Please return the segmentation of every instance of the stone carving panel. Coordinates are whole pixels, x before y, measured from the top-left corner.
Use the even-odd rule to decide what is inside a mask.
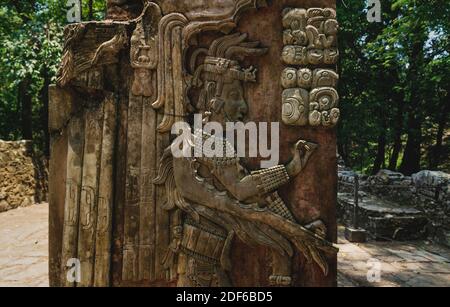
[[[283,41],[285,45],[282,58],[285,63],[289,65],[303,65],[310,64],[314,65],[327,64],[331,65],[337,63],[338,56],[337,41],[338,23],[336,19],[336,10],[328,8],[322,9],[318,8],[304,9],[299,8],[289,9],[284,10],[283,23],[284,30],[283,37]]]
[[[65,41],[62,60],[57,76],[57,84],[62,87],[71,85],[86,89],[103,90],[106,80],[103,68],[119,63],[119,53],[128,46],[129,37],[125,26],[121,24],[98,24],[92,22],[88,23],[68,25],[65,30]]]
[[[289,66],[282,71],[281,84],[284,89],[282,100],[283,106],[282,118],[284,123],[288,125],[304,126],[309,125],[314,126],[333,127],[338,123],[340,112],[338,107],[339,99],[336,89],[339,78],[338,74],[329,67],[336,65],[339,55],[337,47],[337,40],[338,24],[335,10],[327,8],[323,9],[317,8],[306,9],[298,8],[288,8],[283,11],[283,38],[284,48],[282,54],[282,61]]]
[[[194,158],[179,159],[172,156],[171,147],[167,148],[160,164],[159,175],[155,180],[156,185],[165,187],[167,200],[164,207],[179,217],[178,223],[173,225],[173,241],[165,259],[165,266],[178,272],[178,285],[184,287],[229,286],[234,284],[229,274],[233,267],[229,254],[233,243],[237,238],[246,243],[266,247],[271,250],[273,262],[270,284],[276,286],[288,286],[292,284],[292,258],[296,249],[319,266],[326,276],[329,271],[325,255],[334,252],[334,248],[324,239],[327,233],[324,223],[319,219],[308,225],[299,224],[288,205],[278,194],[279,189],[293,180],[302,172],[317,149],[316,144],[300,140],[292,147],[293,156],[291,162],[286,165],[278,165],[268,169],[241,172],[244,168],[233,146],[228,141],[209,134],[201,130],[196,130],[190,141],[193,153],[199,150],[204,153]],[[225,127],[226,123],[245,120],[248,108],[245,92],[247,83],[258,83],[257,68],[243,68],[240,63],[244,58],[261,56],[269,50],[258,42],[248,41],[248,35],[237,32],[214,39],[207,47],[201,47],[194,50],[188,63],[191,72],[192,88],[199,92],[198,101],[193,103],[197,111],[205,115],[204,123],[212,121]],[[310,93],[305,89],[295,88],[299,82],[297,69],[287,69],[284,73],[284,83],[287,88],[283,95],[285,117],[289,117],[290,123],[303,125],[308,122]],[[216,156],[215,152],[206,151],[210,142],[220,142],[226,150],[227,157]],[[164,104],[177,103],[184,100],[166,100]],[[183,83],[175,75],[175,84]],[[324,105],[324,98],[314,96]],[[182,109],[174,105],[168,109]],[[316,79],[321,79],[319,71]],[[309,83],[313,83],[313,75]]]
[[[329,187],[335,180],[325,170],[333,167],[331,157],[335,156],[335,146],[321,146],[334,140],[333,131],[317,130],[304,136],[308,141],[301,140],[295,129],[284,129],[280,160],[284,163],[267,169],[260,169],[250,161],[241,159],[233,145],[220,136],[213,136],[193,125],[191,120],[195,114],[203,115],[204,124],[215,122],[224,128],[228,122],[264,122],[278,114],[278,108],[269,108],[263,118],[257,118],[259,104],[265,107],[279,91],[267,77],[274,69],[281,72],[283,121],[289,125],[334,127],[339,117],[337,86],[339,77],[331,66],[337,62],[335,11],[328,9],[287,9],[282,18],[279,13],[289,1],[241,0],[208,1],[146,0],[108,0],[108,20],[71,25],[66,28],[63,58],[51,104],[71,107],[53,116],[52,174],[58,174],[62,164],[65,170],[52,185],[52,214],[53,230],[51,261],[52,284],[68,286],[243,286],[250,281],[255,285],[283,286],[317,284],[331,285],[336,274],[335,263],[337,250],[330,241],[336,240],[332,215],[334,203]],[[196,132],[188,141],[192,156],[178,159],[172,153],[175,137],[171,135],[173,124],[182,122]],[[66,280],[67,260],[78,257],[81,261],[82,281],[78,284]],[[268,17],[284,25],[283,40],[277,32],[257,32],[254,25],[269,26]],[[226,157],[216,155],[210,144],[224,146]],[[283,60],[273,61],[270,51],[283,49]],[[258,259],[263,253],[273,261],[261,264]],[[269,93],[262,99],[258,96],[262,89]],[[320,179],[313,177],[314,172],[324,174]],[[239,23],[240,17],[248,11],[246,18]],[[258,271],[257,275],[251,272],[253,265]]]
[[[131,91],[133,95],[138,96],[150,97],[153,95],[152,90],[152,71],[156,70],[158,63],[158,33],[157,31],[159,22],[162,17],[161,9],[153,3],[150,3],[145,6],[143,13],[137,22],[136,27],[131,38],[131,44],[130,53],[131,65],[134,70],[134,78]]]
[[[283,108],[282,108],[284,123],[291,125],[296,125],[303,126],[308,124],[309,112],[309,93],[307,90],[300,88],[293,88],[287,89],[283,92]]]
[[[315,126],[321,125],[327,127],[336,125],[338,121],[340,115],[340,111],[337,107],[338,105],[339,99],[337,91],[333,88],[325,87],[319,87],[321,88],[316,88],[311,91],[309,99],[310,105],[310,111],[309,119],[310,125]]]

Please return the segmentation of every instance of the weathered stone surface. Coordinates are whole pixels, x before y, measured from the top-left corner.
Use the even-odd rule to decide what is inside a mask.
[[[0,182],[0,212],[2,212],[20,207],[27,207],[37,202],[46,201],[47,182],[46,184],[47,174],[42,162],[35,158],[32,151],[32,143],[27,141],[13,142],[8,142],[0,141],[0,178],[2,178]]]
[[[424,215],[420,211],[413,208],[404,207],[389,201],[378,198],[361,192],[359,202],[359,225],[368,230],[371,235],[377,238],[384,239],[389,239],[404,240],[417,239],[426,237],[426,233],[425,228],[428,222]],[[338,198],[338,213],[341,220],[347,225],[352,225],[353,221],[354,205],[354,198],[353,194],[343,193],[339,193]]]
[[[360,191],[370,194],[383,201],[388,201],[396,203],[401,207],[409,208],[413,208],[421,212],[423,216],[428,219],[427,231],[430,237],[444,244],[448,244],[444,234],[450,231],[450,175],[442,172],[424,171],[420,172],[409,177],[399,173],[386,170],[381,170],[377,175],[368,177],[366,176],[360,176]],[[340,191],[344,193],[353,193],[355,173],[342,167],[339,173]]]
[[[367,240],[367,233],[365,230],[361,229],[355,229],[350,227],[345,229],[345,237],[349,242],[356,243],[365,243]]]
[[[371,181],[375,183],[386,184],[397,182],[404,180],[405,176],[401,173],[395,172],[388,170],[380,170],[376,176],[371,177]]]
[[[450,182],[450,174],[444,173],[445,172],[432,171],[428,171],[426,170],[412,175],[412,177],[414,184],[418,187],[435,187],[444,186],[446,185],[447,190],[448,190]]]
[[[383,217],[369,217],[368,229],[375,238],[382,239],[392,239],[400,241],[407,240],[416,240],[426,238],[426,230],[425,228],[428,222],[424,216],[402,216],[398,217],[390,215]]]
[[[422,285],[430,287],[450,285],[450,249],[425,241],[411,243],[391,242],[369,242],[365,244],[353,244],[345,240],[342,227],[341,226],[339,239],[338,286],[345,287],[368,286],[372,287],[395,286],[415,286]],[[48,205],[43,204],[0,214],[0,245],[11,247],[4,249],[0,249],[0,286],[10,287],[49,286],[48,271],[48,243],[47,239]],[[368,262],[371,258],[381,262],[381,279],[377,282],[371,283],[367,280]],[[25,237],[29,240],[20,240]]]
[[[110,0],[108,4],[108,17],[115,22],[91,22],[68,27],[58,85],[69,92],[78,111],[70,114],[70,124],[79,121],[85,129],[62,128],[68,144],[53,145],[53,171],[60,160],[63,167],[51,191],[66,191],[65,196],[51,200],[52,232],[52,285],[64,274],[64,255],[82,254],[83,285],[128,286],[212,285],[259,286],[276,285],[333,286],[336,282],[336,250],[330,243],[336,241],[336,130],[330,129],[280,126],[280,165],[268,171],[260,170],[259,158],[242,161],[251,176],[244,181],[235,161],[227,167],[221,166],[221,174],[211,171],[215,164],[200,165],[197,173],[196,163],[182,164],[169,157],[170,131],[174,123],[191,117],[194,113],[203,114],[205,121],[224,121],[281,122],[281,98],[283,88],[278,78],[285,67],[279,57],[283,46],[282,11],[300,4],[296,0],[273,1],[257,0],[178,1],[168,0],[144,1]],[[334,0],[301,3],[310,13],[315,28],[326,33],[309,30],[315,48],[330,49],[335,45]],[[327,112],[337,103],[333,80],[328,80],[329,72],[317,71],[315,84],[324,90],[312,92],[321,124],[328,126],[334,122]],[[109,96],[118,108],[108,116],[105,103]],[[112,154],[105,137],[118,141]],[[202,240],[188,237],[190,229],[206,238]],[[223,248],[207,237],[218,233]],[[110,129],[107,118],[115,118],[116,129]],[[252,206],[262,201],[269,203],[262,210]],[[113,165],[114,182],[108,174],[107,165]],[[324,51],[323,63],[333,55]],[[235,186],[236,179],[251,186]],[[55,118],[56,128],[66,122]],[[114,199],[94,194],[103,191]],[[308,152],[300,155],[304,143]],[[103,126],[104,135],[97,135]],[[103,245],[101,252],[95,242]],[[299,146],[293,155],[293,145]],[[209,266],[198,266],[205,261]]]
[[[364,244],[352,244],[343,238],[344,229],[340,226],[340,235],[339,246],[340,250],[339,259],[339,273],[338,275],[339,285],[343,287],[356,287],[360,286],[369,287],[417,287],[421,286],[430,287],[446,287],[450,282],[450,250],[437,244],[433,244],[428,241],[417,241],[413,243],[410,242],[406,243],[393,241],[370,241]],[[380,269],[379,279],[368,280],[368,270],[377,268],[377,265]]]

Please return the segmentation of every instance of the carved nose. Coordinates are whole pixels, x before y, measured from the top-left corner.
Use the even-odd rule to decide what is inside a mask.
[[[239,109],[241,115],[244,116],[248,114],[248,107],[245,103],[244,106],[241,107],[240,110]]]
[[[243,107],[243,108],[240,109],[237,114],[237,120],[239,121],[243,121],[245,118],[248,112],[248,109]]]

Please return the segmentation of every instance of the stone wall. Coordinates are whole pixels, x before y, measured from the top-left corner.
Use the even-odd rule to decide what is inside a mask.
[[[449,245],[450,223],[450,174],[441,172],[427,171],[420,172],[409,177],[399,173],[386,170],[382,170],[375,176],[366,176],[360,175],[360,191],[395,203],[401,206],[414,208],[420,211],[428,220],[428,225],[427,229],[430,237]],[[339,173],[340,191],[349,193],[352,189],[352,183],[354,183],[355,173],[345,168],[341,168]]]
[[[0,212],[6,211],[20,207],[25,207],[33,204],[42,202],[47,200],[47,173],[45,160],[36,158],[33,152],[31,141],[6,142],[0,140]]]

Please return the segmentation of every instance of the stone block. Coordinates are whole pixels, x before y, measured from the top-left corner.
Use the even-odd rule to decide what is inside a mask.
[[[369,217],[368,229],[373,236],[378,239],[392,239],[401,241],[422,239],[426,238],[427,234],[425,230],[429,220],[422,216],[395,216],[389,215],[384,217]]]
[[[365,243],[367,240],[367,234],[366,230],[361,229],[347,228],[346,227],[345,233],[345,237],[349,242],[356,243]]]

